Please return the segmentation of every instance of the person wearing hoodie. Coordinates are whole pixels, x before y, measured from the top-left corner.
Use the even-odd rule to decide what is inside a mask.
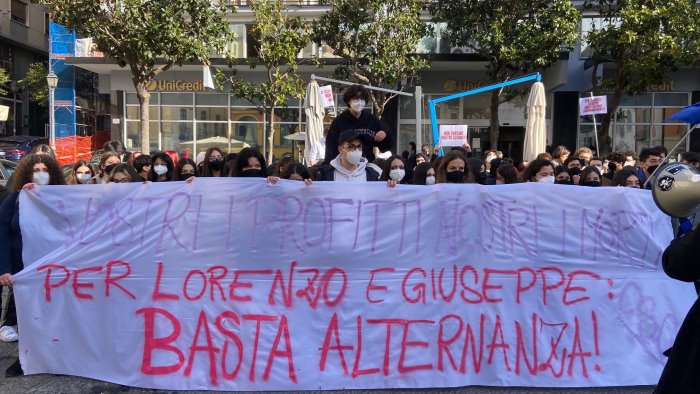
[[[381,152],[385,152],[391,149],[393,142],[390,134],[386,132],[380,120],[368,111],[363,109],[370,99],[369,91],[364,87],[360,85],[352,85],[346,89],[342,98],[349,108],[339,115],[330,125],[326,139],[326,146],[324,164],[329,165],[336,157],[336,151],[330,147],[340,146],[340,142],[339,137],[342,132],[352,129],[356,131],[361,141],[363,148],[363,157],[367,157],[374,147],[377,147]]]
[[[360,135],[357,130],[350,129],[342,132],[337,139],[337,151],[339,154],[331,161],[329,165],[323,165],[320,169],[320,180],[325,181],[350,182],[353,183],[357,182],[378,181],[380,176],[375,170],[367,166],[368,162],[362,155],[363,149],[363,144]]]

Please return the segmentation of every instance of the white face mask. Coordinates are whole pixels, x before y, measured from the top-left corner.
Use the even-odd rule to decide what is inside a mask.
[[[88,182],[91,178],[91,175],[87,173],[85,174],[76,174],[76,179],[79,183],[84,184]]]
[[[490,162],[497,157],[490,155],[486,157],[485,161],[486,163],[490,163]]]
[[[543,183],[548,183],[553,184],[555,180],[555,177],[553,176],[546,176],[542,178],[537,181]]]
[[[505,184],[506,183],[502,180],[496,180],[496,184],[499,185]]]
[[[391,170],[389,175],[390,179],[395,180],[393,181],[400,182],[405,176],[405,170],[403,169],[395,169]]]
[[[360,161],[362,157],[362,150],[358,149],[355,150],[351,152],[347,152],[346,157],[346,159],[350,164],[355,165],[359,164]]]
[[[356,100],[351,100],[351,101],[350,105],[353,110],[357,112],[361,112],[364,107],[366,103],[364,100],[354,99]]]
[[[50,180],[50,176],[48,172],[34,172],[33,175],[33,182],[39,185],[48,185]]]
[[[630,161],[626,161],[624,164],[624,166],[634,166],[634,162]]]
[[[154,168],[154,172],[158,175],[163,175],[167,173],[168,169],[166,165],[155,165]]]
[[[426,179],[426,185],[434,185],[435,183],[435,176],[427,176]]]

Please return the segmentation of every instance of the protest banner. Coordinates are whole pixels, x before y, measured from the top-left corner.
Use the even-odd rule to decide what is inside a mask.
[[[440,133],[440,138],[439,142],[440,146],[446,147],[455,146],[461,146],[467,142],[468,134],[468,125],[440,125],[439,129]]]
[[[593,96],[589,97],[579,98],[579,105],[580,115],[582,116],[600,114],[604,114],[608,112],[607,105],[607,96]]]
[[[199,178],[189,185],[181,182],[38,187],[19,196],[26,268],[14,278],[20,331],[20,358],[26,374],[47,373],[83,376],[131,386],[176,390],[307,390],[353,388],[443,387],[473,385],[554,387],[654,385],[666,361],[662,352],[670,346],[687,309],[696,298],[692,285],[668,279],[660,268],[660,256],[672,237],[670,221],[656,208],[648,191],[625,188],[591,188],[533,183],[487,187],[476,185],[398,186],[391,190],[382,183],[359,184],[283,182],[274,186],[253,178]]]

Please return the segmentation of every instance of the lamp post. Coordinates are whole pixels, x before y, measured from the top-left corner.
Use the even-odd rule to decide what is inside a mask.
[[[16,135],[17,127],[18,123],[17,116],[17,95],[18,85],[16,81],[12,81],[10,84],[10,88],[13,94],[12,107],[13,120],[12,131],[13,136]]]
[[[50,103],[50,120],[49,118],[50,126],[50,144],[51,148],[55,151],[55,126],[54,103],[54,95],[55,89],[58,84],[58,77],[51,71],[46,78],[49,89],[50,97],[49,99]]]

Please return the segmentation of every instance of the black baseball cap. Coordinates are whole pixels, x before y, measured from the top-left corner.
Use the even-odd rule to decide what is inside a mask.
[[[359,134],[356,130],[352,129],[348,129],[340,133],[339,140],[339,145],[345,142],[348,142],[359,138]]]

